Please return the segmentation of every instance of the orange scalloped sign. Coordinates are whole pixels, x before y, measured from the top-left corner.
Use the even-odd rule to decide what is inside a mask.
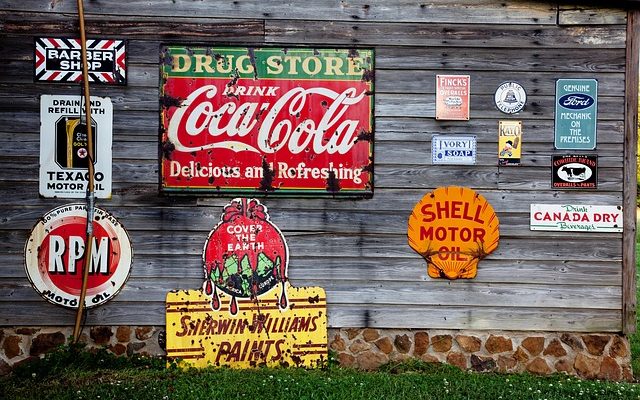
[[[499,243],[499,221],[492,207],[484,197],[469,188],[451,186],[438,188],[428,193],[416,204],[408,221],[408,244],[428,262],[428,274],[431,278],[460,279],[473,279],[477,274],[478,262],[496,249]]]

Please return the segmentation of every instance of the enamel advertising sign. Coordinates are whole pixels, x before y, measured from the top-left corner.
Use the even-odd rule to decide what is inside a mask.
[[[555,149],[571,149],[592,150],[596,149],[597,101],[597,94],[598,82],[594,79],[557,79],[556,85],[555,128]]]
[[[470,86],[470,75],[436,75],[436,120],[469,120]]]
[[[43,197],[68,198],[85,198],[88,184],[88,169],[89,155],[85,105],[84,99],[79,96],[57,95],[42,95],[40,101],[41,124],[40,129],[40,168],[39,191]],[[112,187],[112,132],[113,108],[110,98],[91,96],[91,120],[93,137],[94,175],[95,196],[99,198],[110,198]]]
[[[161,167],[162,190],[169,193],[194,192],[209,194],[242,193],[257,194],[356,196],[367,197],[373,194],[372,150],[373,146],[373,51],[362,49],[247,48],[166,46],[162,48],[161,81],[161,116],[162,120]]]
[[[479,261],[494,251],[499,245],[499,221],[492,207],[484,197],[469,188],[452,186],[438,188],[428,193],[416,204],[408,221],[408,244],[427,261],[428,274],[431,278],[458,279],[471,279],[476,277]]]
[[[35,52],[34,56],[35,68],[34,80],[38,82],[81,82],[83,78],[82,73],[81,44],[80,39],[68,38],[36,38],[35,43]],[[120,85],[126,85],[126,60],[126,41],[109,39],[87,39],[86,44],[87,49],[88,77],[90,82],[97,83]]]
[[[476,162],[476,135],[434,135],[432,138],[432,164],[474,165]]]
[[[597,175],[598,159],[597,155],[554,155],[552,158],[552,188],[557,189],[597,189]]]
[[[182,360],[184,366],[204,367],[225,365],[242,368],[266,365],[271,366],[282,365],[314,367],[322,366],[327,359],[327,324],[325,291],[319,287],[294,288],[289,284],[287,276],[289,253],[287,244],[281,232],[270,220],[266,207],[256,199],[237,198],[224,207],[220,222],[210,233],[203,250],[204,283],[201,289],[169,292],[166,301],[167,356]]]
[[[36,291],[45,299],[54,304],[69,308],[77,308],[80,295],[83,270],[85,261],[87,213],[86,204],[67,204],[51,210],[41,218],[32,230],[25,246],[25,264],[27,277]],[[88,283],[85,304],[87,308],[98,306],[112,299],[123,287],[129,276],[132,260],[132,249],[129,237],[125,229],[117,219],[105,210],[94,207],[94,235],[91,248]]]
[[[531,204],[530,211],[530,230],[560,231],[599,232],[623,232],[622,207],[618,206],[588,205],[581,205],[569,204],[561,205],[539,204]]]
[[[499,124],[498,151],[498,165],[503,166],[516,165],[520,165],[521,161],[522,135],[522,121],[506,120],[500,120]]]

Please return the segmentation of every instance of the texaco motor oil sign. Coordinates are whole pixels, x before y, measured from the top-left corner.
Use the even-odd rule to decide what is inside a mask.
[[[25,246],[25,263],[27,276],[36,291],[50,303],[70,308],[77,308],[80,294],[83,270],[85,261],[86,235],[86,206],[82,204],[67,204],[51,210],[41,218],[32,230]],[[94,234],[91,249],[88,284],[85,302],[86,307],[98,306],[112,299],[122,288],[128,278],[132,260],[132,250],[129,236],[118,220],[108,212],[95,207]]]
[[[84,99],[79,96],[57,95],[42,95],[40,102],[41,110],[40,145],[40,168],[39,191],[41,196],[61,198],[85,198],[88,184],[88,172],[89,152]],[[112,186],[112,130],[113,110],[110,98],[91,96],[91,121],[93,134],[94,176],[95,195],[99,198],[110,198]]]
[[[162,155],[161,165],[162,189],[168,192],[236,193],[311,194],[368,196],[372,194],[373,82],[373,50],[248,48],[168,46],[162,49],[161,81]]]
[[[237,199],[225,206],[221,220],[209,235],[203,250],[204,283],[200,290],[175,291],[167,294],[166,307],[167,356],[183,360],[185,366],[205,367],[209,365],[243,367],[264,365],[321,366],[327,358],[327,324],[325,291],[319,287],[293,288],[288,281],[288,247],[283,235],[270,220],[266,207],[255,199]]]

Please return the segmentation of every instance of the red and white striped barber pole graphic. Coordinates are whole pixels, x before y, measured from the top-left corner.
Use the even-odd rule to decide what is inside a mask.
[[[63,82],[80,82],[82,78],[82,64],[80,39],[68,38],[36,38],[34,59],[35,65],[34,81]],[[122,40],[102,39],[87,39],[87,55],[89,78],[89,82],[120,85],[126,85],[126,41]]]

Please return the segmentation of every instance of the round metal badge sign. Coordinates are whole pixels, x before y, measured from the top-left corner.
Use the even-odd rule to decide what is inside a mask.
[[[504,82],[496,90],[494,98],[496,107],[502,112],[506,114],[513,114],[519,112],[524,108],[526,101],[526,93],[523,87],[519,84],[515,82]]]
[[[45,214],[33,228],[25,246],[25,267],[27,276],[35,290],[45,299],[54,304],[70,308],[77,308],[81,291],[82,275],[85,261],[86,219],[86,208],[84,204],[75,203],[58,207]],[[110,300],[121,290],[129,276],[132,259],[131,241],[124,227],[109,212],[95,207],[94,228],[91,250],[88,282],[85,303],[85,307],[89,308],[101,305]]]

